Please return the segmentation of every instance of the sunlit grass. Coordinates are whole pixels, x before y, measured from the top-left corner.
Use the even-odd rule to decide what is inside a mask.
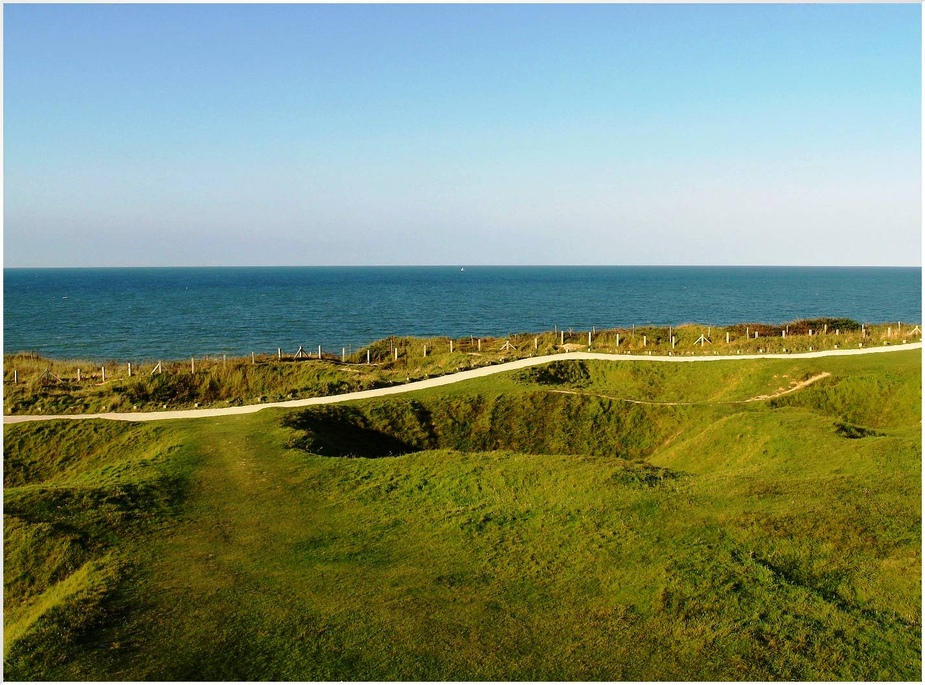
[[[61,422],[8,426],[5,431],[5,673],[9,679],[344,680],[917,680],[921,669],[921,357],[916,351],[862,358],[769,361],[664,367],[594,362],[493,377],[389,400],[157,425]],[[765,402],[740,402],[826,370],[831,376],[798,392]],[[685,406],[631,404],[618,398],[690,402]],[[379,447],[401,443],[401,456],[382,455]],[[838,430],[846,422],[870,432]]]

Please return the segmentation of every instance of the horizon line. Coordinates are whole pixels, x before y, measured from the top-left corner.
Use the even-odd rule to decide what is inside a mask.
[[[625,264],[607,263],[585,264],[563,263],[511,264],[497,263],[487,264],[458,262],[454,263],[411,264],[189,264],[175,265],[165,264],[105,265],[34,265],[28,266],[4,265],[3,270],[104,269],[232,269],[238,268],[255,269],[290,268],[483,268],[674,268],[888,268],[923,269],[922,264],[722,264]]]

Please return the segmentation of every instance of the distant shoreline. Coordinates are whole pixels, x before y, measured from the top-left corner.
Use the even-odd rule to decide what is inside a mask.
[[[667,266],[459,266],[374,267],[178,267],[6,269],[4,273],[4,354],[30,350],[54,359],[164,360],[216,355],[243,356],[292,349],[358,350],[386,337],[504,337],[517,332],[554,330],[580,331],[649,326],[677,326],[687,322],[710,322],[715,326],[731,326],[740,322],[782,322],[821,317],[845,317],[861,323],[884,321],[922,321],[921,269],[913,267]]]
[[[655,340],[654,331],[670,340],[671,331],[678,333],[696,331],[705,333],[715,329],[719,334],[730,330],[761,331],[761,339],[776,339],[792,328],[811,326],[815,322],[832,322],[830,332],[817,327],[815,334],[831,335],[837,328],[837,322],[849,322],[867,330],[872,342],[876,336],[883,337],[888,330],[892,339],[902,335],[901,326],[921,338],[922,323],[918,322],[886,322],[861,324],[844,318],[819,317],[814,319],[800,319],[779,323],[746,322],[727,325],[684,323],[678,325],[660,324],[642,324],[630,327],[592,328],[588,330],[560,329],[540,331],[523,331],[505,336],[483,335],[480,339],[486,342],[517,338],[526,339],[552,335],[557,339],[564,333],[570,344],[561,341],[564,351],[572,351],[568,347],[584,348],[584,336],[591,332],[595,340],[602,336],[616,336],[617,340],[628,341],[631,335],[649,333],[650,342],[655,348],[665,340]],[[335,360],[345,354],[347,348],[335,349],[328,347],[298,345],[293,349],[279,347],[275,350],[255,350],[247,354],[232,354],[210,353],[189,355],[182,357],[157,356],[118,358],[88,355],[55,356],[42,354],[27,349],[3,353],[4,361],[26,358],[46,360],[55,363],[104,363],[123,364],[127,362],[143,365],[188,363],[192,359],[212,360],[225,358],[229,361],[248,359],[254,356],[264,361],[275,358],[288,361],[298,356],[305,359],[316,359],[320,347],[325,359]],[[394,335],[375,340],[363,346],[350,349],[350,357],[360,355],[363,351],[396,341],[396,345],[428,344],[433,351],[434,343],[447,345],[449,341],[476,340],[478,336],[418,335]],[[682,350],[690,348],[690,340],[680,346]],[[852,329],[843,328],[840,333],[849,335]],[[799,332],[790,332],[791,338],[797,336]],[[894,333],[892,325],[898,326]],[[582,342],[575,342],[578,336]]]

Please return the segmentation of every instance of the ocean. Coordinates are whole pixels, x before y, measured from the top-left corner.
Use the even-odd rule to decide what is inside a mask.
[[[646,324],[671,325],[694,323],[717,325],[750,322],[778,323],[819,316],[845,317],[869,323],[896,321],[922,323],[921,268],[761,267],[704,267],[441,266],[435,267],[295,267],[4,269],[3,352],[33,351],[48,357],[141,361],[206,355],[293,352],[300,346],[314,352],[319,344],[329,351],[352,350],[389,335],[484,337],[557,328],[576,331]]]

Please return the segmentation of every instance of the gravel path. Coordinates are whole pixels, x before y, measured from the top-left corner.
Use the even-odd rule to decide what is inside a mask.
[[[126,421],[147,421],[213,417],[248,414],[272,407],[285,408],[294,408],[351,401],[405,393],[427,388],[432,388],[500,373],[563,360],[643,361],[676,363],[744,360],[751,359],[801,359],[883,353],[922,348],[922,342],[899,345],[790,354],[674,356],[623,355],[587,352],[573,352],[526,358],[386,388],[353,392],[345,394],[235,407],[183,410],[169,410],[150,412],[103,413],[64,415],[4,415],[4,424],[59,419],[104,419]]]

